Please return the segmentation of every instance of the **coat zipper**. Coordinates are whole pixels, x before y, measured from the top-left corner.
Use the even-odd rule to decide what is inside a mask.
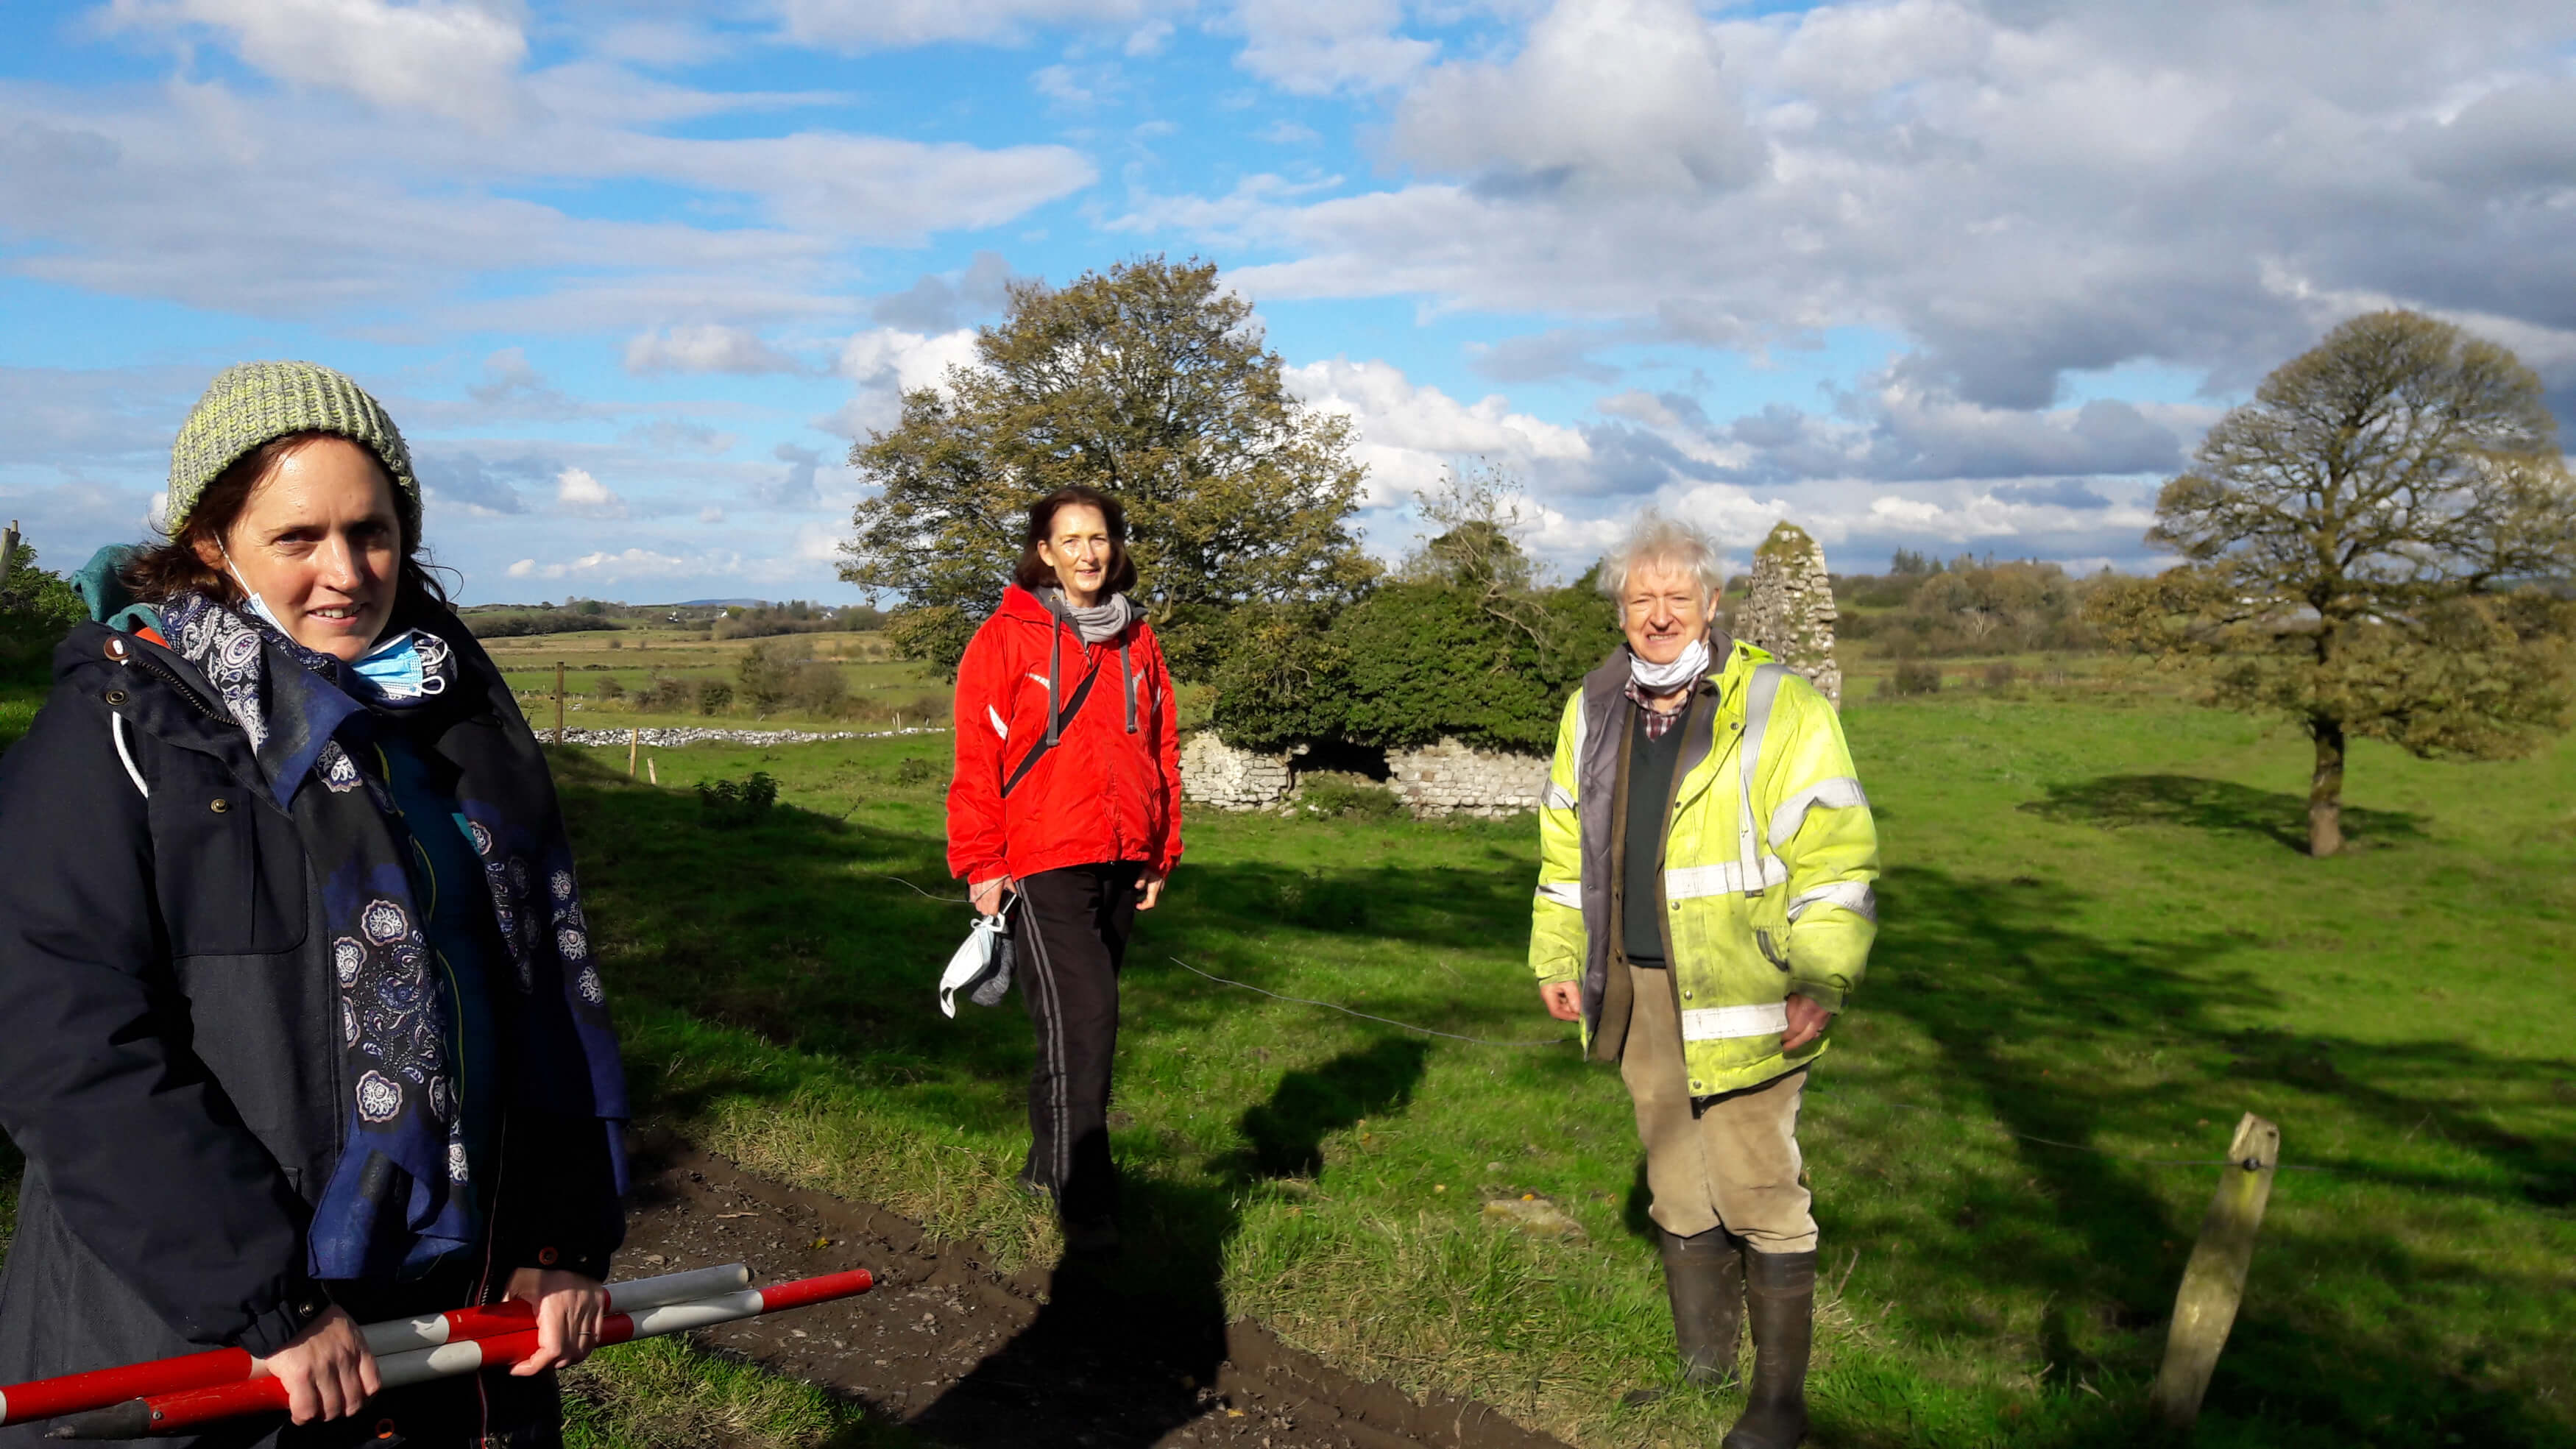
[[[148,655],[138,651],[129,651],[133,661],[177,691],[195,711],[212,721],[236,729],[240,728],[238,721],[208,705],[194,688],[178,678],[175,674]]]

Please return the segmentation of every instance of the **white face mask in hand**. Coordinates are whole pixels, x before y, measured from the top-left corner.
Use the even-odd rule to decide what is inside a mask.
[[[1631,680],[1642,690],[1659,695],[1681,688],[1705,674],[1712,657],[1707,642],[1703,638],[1693,640],[1676,660],[1668,664],[1652,664],[1631,652]]]

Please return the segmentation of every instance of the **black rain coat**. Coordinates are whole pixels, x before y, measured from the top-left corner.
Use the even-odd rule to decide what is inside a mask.
[[[506,1120],[482,1264],[454,1264],[416,1285],[317,1283],[306,1276],[305,1225],[340,1153],[348,1096],[337,1037],[338,1001],[317,880],[292,821],[271,799],[245,735],[191,664],[151,642],[92,623],[75,628],[55,653],[55,688],[25,738],[0,758],[0,1125],[27,1158],[16,1231],[0,1283],[0,1384],[237,1344],[266,1356],[337,1298],[363,1321],[453,1307],[498,1295],[512,1268],[542,1264],[603,1278],[624,1231],[606,1139],[595,1120]],[[354,1443],[392,1415],[398,1425],[469,1418],[507,1443],[553,1442],[552,1375],[500,1384],[489,1374],[388,1394],[356,1418],[279,1436],[276,1416],[224,1428],[197,1442],[228,1445]],[[484,710],[525,729],[498,671],[450,613],[428,624],[451,642]],[[38,1424],[0,1429],[0,1445],[37,1442]],[[446,1443],[402,1429],[411,1444]]]

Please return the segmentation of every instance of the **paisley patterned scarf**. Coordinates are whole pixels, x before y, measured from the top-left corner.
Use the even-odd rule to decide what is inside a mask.
[[[517,995],[497,1016],[516,1028],[508,1100],[546,1113],[603,1118],[621,1194],[627,1184],[619,1136],[627,1111],[624,1081],[551,778],[534,738],[477,650],[471,673],[444,633],[421,627],[410,635],[428,689],[388,697],[339,660],[305,648],[268,623],[201,594],[181,594],[162,609],[175,650],[201,670],[249,739],[271,793],[293,820],[320,882],[337,988],[348,1118],[342,1154],[317,1204],[309,1234],[311,1274],[320,1279],[387,1278],[482,1240],[452,1050],[457,1034],[406,865],[413,848],[390,791],[341,742],[407,717],[434,730],[430,747],[457,767],[456,795],[482,866]],[[428,620],[465,632],[443,613]]]

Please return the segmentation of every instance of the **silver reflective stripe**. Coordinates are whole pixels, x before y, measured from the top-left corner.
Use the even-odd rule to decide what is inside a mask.
[[[988,705],[988,717],[992,726],[1000,737],[1007,741],[1008,728],[1005,721],[992,706]]]
[[[1856,880],[1831,883],[1802,893],[1790,902],[1787,912],[1788,919],[1794,923],[1810,905],[1827,904],[1840,906],[1873,922],[1877,920],[1874,890],[1870,884]]]
[[[1789,878],[1786,863],[1776,856],[1764,856],[1754,878],[1755,883],[1751,890],[1746,890],[1741,865],[1733,861],[1697,866],[1669,868],[1664,874],[1666,899],[1672,901],[1737,892],[1756,895],[1769,886],[1786,884]]]
[[[1788,1024],[1784,1003],[1684,1010],[1681,1014],[1682,1034],[1686,1042],[1784,1035]]]
[[[1574,809],[1577,802],[1571,791],[1557,784],[1551,779],[1541,803],[1543,809]]]
[[[1769,838],[1774,847],[1793,838],[1801,827],[1810,808],[1866,808],[1869,803],[1857,778],[1845,776],[1828,778],[1790,796],[1774,811],[1769,828]]]
[[[1755,665],[1748,689],[1744,734],[1739,748],[1741,805],[1739,840],[1740,886],[1748,896],[1761,893],[1763,872],[1757,864],[1760,854],[1753,794],[1763,735],[1786,668],[1777,664]]]
[[[1541,882],[1536,889],[1536,898],[1562,907],[1579,911],[1581,907],[1581,898],[1578,884],[1573,882]]]

